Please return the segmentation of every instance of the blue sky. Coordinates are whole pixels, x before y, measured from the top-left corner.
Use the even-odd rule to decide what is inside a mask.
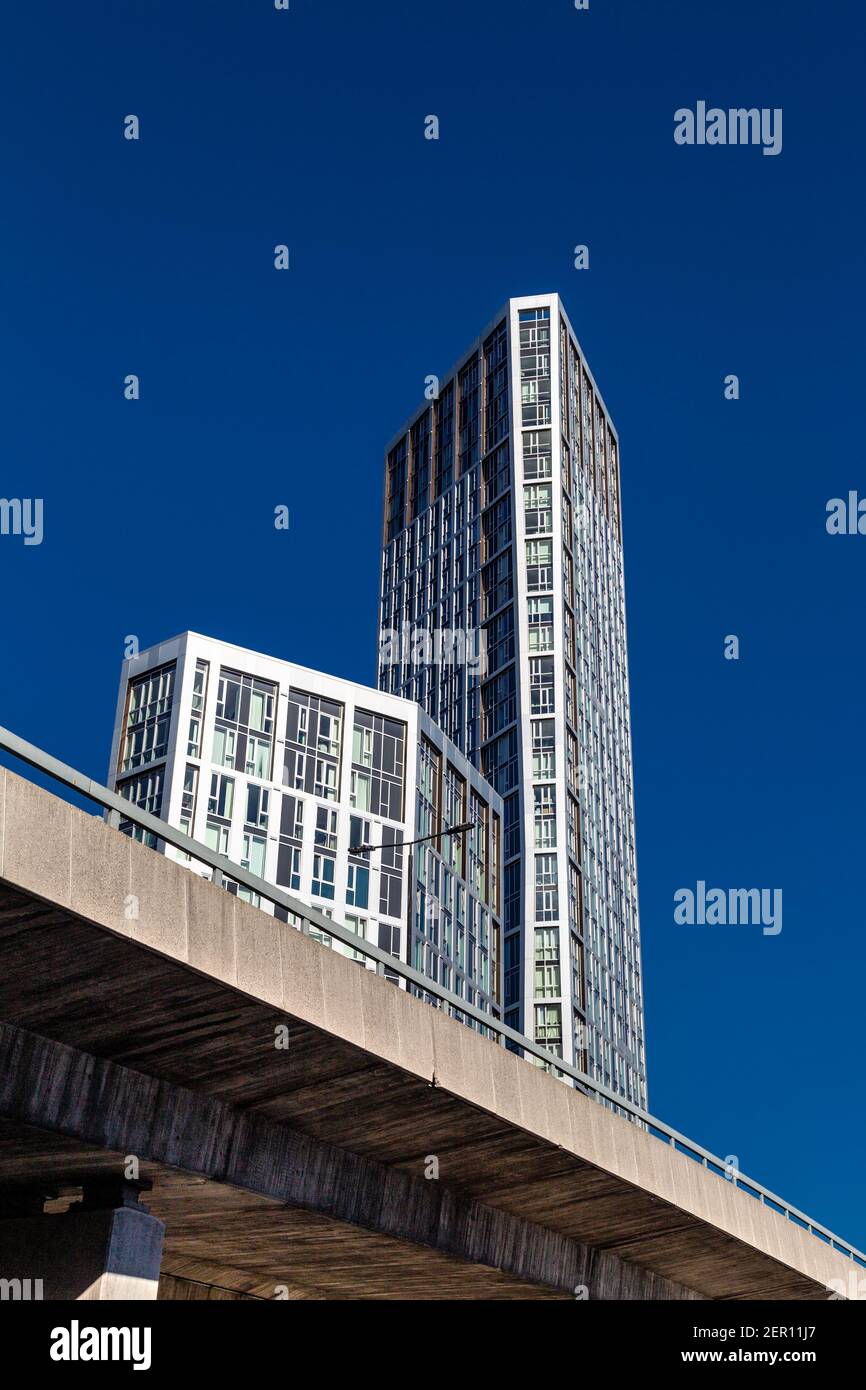
[[[850,2],[597,0],[582,14],[567,0],[442,0],[435,6],[293,0],[286,14],[267,1],[141,0],[75,6],[50,0],[7,16],[0,101],[5,150],[0,271],[4,497],[44,497],[44,544],[0,537],[0,722],[92,775],[105,776],[123,637],[136,633],[143,647],[188,627],[373,684],[382,446],[421,397],[426,374],[444,372],[509,295],[559,290],[620,433],[651,1109],[865,1248],[863,1070],[863,574],[866,538],[826,535],[826,500],[866,486],[859,403],[863,381],[862,7]],[[673,111],[703,99],[719,106],[782,107],[785,143],[778,158],[752,148],[681,148],[673,142]],[[675,925],[672,894],[699,881],[784,890],[784,930]],[[274,272],[274,244],[290,245],[292,270]],[[141,400],[123,400],[126,373],[141,376]],[[590,271],[573,269],[574,244],[590,246]],[[273,507],[290,507],[290,532],[273,530]],[[126,114],[140,116],[141,140],[122,139]],[[722,659],[728,633],[741,638],[740,661]],[[740,376],[741,400],[724,400],[726,374]],[[422,138],[428,113],[440,116],[439,142]]]

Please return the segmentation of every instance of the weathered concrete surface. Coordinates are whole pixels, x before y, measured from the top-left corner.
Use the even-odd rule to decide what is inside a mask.
[[[135,1155],[140,1163],[194,1173],[331,1220],[333,1246],[339,1224],[341,1251],[353,1256],[352,1288],[357,1288],[360,1269],[368,1281],[373,1249],[377,1244],[395,1260],[430,1265],[430,1251],[450,1257],[435,1277],[440,1290],[459,1294],[466,1282],[466,1262],[571,1296],[580,1288],[593,1298],[684,1298],[692,1295],[656,1275],[455,1193],[438,1181],[427,1180],[315,1140],[287,1126],[0,1023],[0,1115],[20,1125],[57,1132],[115,1153],[119,1170],[122,1156]],[[314,1280],[323,1276],[300,1252],[294,1258],[294,1274]],[[244,1263],[263,1264],[246,1229]],[[18,1155],[18,1178],[34,1182],[34,1173]],[[0,1170],[9,1174],[12,1163],[7,1140]],[[395,1249],[395,1242],[407,1242],[424,1249]],[[4,1223],[0,1221],[0,1252],[2,1256]],[[390,1239],[376,1243],[371,1232]]]
[[[144,1300],[157,1298],[164,1228],[161,1222],[147,1212],[123,1207],[115,1210],[89,1211],[69,1210],[63,1213],[0,1219],[0,1277],[24,1278],[41,1281],[44,1300]]]
[[[847,1280],[852,1262],[751,1196],[571,1088],[334,953],[8,772],[0,785],[0,923],[0,1017],[31,1032],[251,1112],[372,1161],[420,1177],[428,1155],[439,1157],[440,1181],[452,1193],[618,1258],[710,1298],[824,1298],[831,1280]],[[274,1049],[274,1027],[289,1022],[289,1051]]]

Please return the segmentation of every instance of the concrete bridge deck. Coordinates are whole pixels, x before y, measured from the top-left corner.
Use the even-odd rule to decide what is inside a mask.
[[[61,1210],[79,1185],[135,1156],[153,1189],[144,1200],[166,1225],[161,1293],[173,1297],[408,1298],[567,1298],[584,1285],[592,1298],[825,1299],[832,1280],[848,1283],[853,1262],[773,1209],[616,1114],[385,980],[0,767],[0,1193],[38,1186],[58,1193],[47,1210]],[[275,1047],[275,1029],[288,1025],[288,1049]],[[438,1160],[439,1180],[424,1177],[433,1156]]]

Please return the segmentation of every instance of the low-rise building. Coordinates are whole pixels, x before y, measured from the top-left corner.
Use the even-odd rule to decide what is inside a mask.
[[[499,1013],[502,801],[487,782],[416,702],[188,631],[125,660],[120,681],[109,781],[123,796],[269,883],[277,885],[484,1010]],[[230,890],[285,918],[288,914],[232,880],[228,866],[223,883]],[[212,870],[190,859],[190,868],[209,875]],[[319,934],[325,943],[344,950],[343,944]],[[456,834],[444,833],[461,824],[469,828]]]

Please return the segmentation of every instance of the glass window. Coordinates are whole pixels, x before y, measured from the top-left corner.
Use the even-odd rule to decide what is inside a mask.
[[[265,871],[265,859],[267,843],[265,838],[244,832],[242,846],[241,866],[259,877],[264,877]]]
[[[233,805],[234,781],[224,775],[213,773],[211,779],[211,790],[208,802],[208,813],[227,819],[231,819]]]
[[[312,891],[313,895],[333,900],[335,895],[334,883],[335,879],[335,861],[332,857],[319,853],[314,853],[313,860]]]
[[[233,675],[221,674],[218,684],[217,703],[216,714],[220,717],[233,722],[238,722],[240,707],[241,681],[240,675]]]
[[[214,735],[212,755],[212,761],[219,766],[235,768],[236,731],[220,727],[214,729]]]
[[[175,669],[173,665],[150,673],[130,684],[124,745],[121,760],[121,770],[126,771],[165,757],[167,751],[173,694]]]
[[[292,847],[291,854],[290,889],[297,891],[300,889],[301,858],[301,850],[297,847]]]
[[[247,740],[245,770],[247,774],[268,781],[270,777],[270,761],[271,747],[270,740],[249,735]]]
[[[206,699],[208,670],[208,662],[199,659],[196,664],[191,702],[191,713],[188,736],[187,755],[196,757],[200,756],[201,727],[203,718]]]
[[[260,828],[267,829],[269,816],[269,791],[253,784],[249,784],[247,790],[246,823]]]
[[[346,900],[348,904],[360,908],[367,909],[369,905],[369,869],[349,862],[348,869],[348,876]]]
[[[338,718],[321,712],[319,719],[319,725],[317,745],[318,751],[335,757],[339,756],[340,722]]]
[[[535,1040],[557,1055],[561,1055],[562,1039],[561,1006],[557,1004],[535,1005]]]
[[[367,774],[353,771],[351,775],[350,805],[359,810],[369,810],[371,805],[371,779]]]
[[[551,848],[556,846],[556,791],[555,784],[546,784],[534,787],[534,819],[536,848]]]
[[[337,794],[337,783],[338,769],[336,763],[324,761],[323,759],[316,759],[316,764],[314,786],[314,794],[328,800],[336,800]]]
[[[316,813],[316,827],[314,837],[314,841],[317,846],[330,850],[335,851],[337,847],[337,812],[319,807]]]
[[[208,821],[205,831],[205,843],[210,849],[223,856],[227,856],[229,848],[229,832],[228,828],[217,823]]]
[[[272,726],[274,694],[254,687],[251,693],[250,700],[249,729],[261,732],[269,732]]]
[[[353,749],[352,758],[353,762],[363,767],[372,768],[373,762],[373,734],[371,729],[356,726],[353,731]]]

